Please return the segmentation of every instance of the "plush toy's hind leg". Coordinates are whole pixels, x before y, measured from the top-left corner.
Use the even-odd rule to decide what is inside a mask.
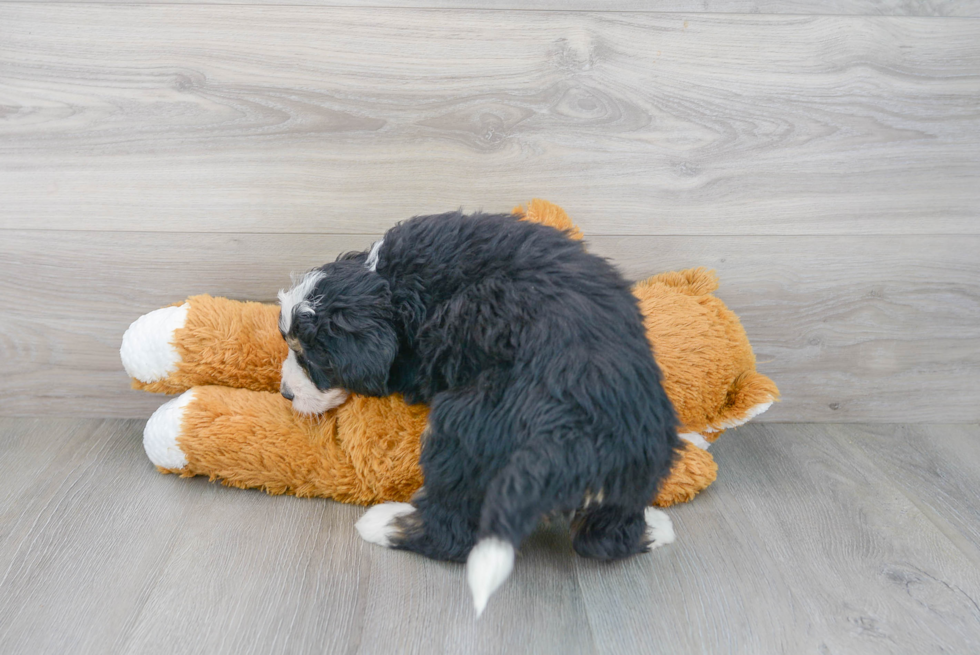
[[[278,391],[281,367],[288,350],[278,330],[278,307],[254,302],[242,302],[202,295],[190,297],[184,304],[156,310],[137,319],[124,334],[120,354],[125,369],[133,379],[133,388],[154,392],[179,393],[196,386],[216,385],[265,391]]]
[[[356,452],[338,436],[338,423],[344,419],[341,412],[332,412],[318,419],[302,417],[291,410],[290,404],[280,394],[210,386],[194,388],[160,407],[148,421],[144,433],[144,447],[150,459],[162,472],[175,473],[185,477],[204,475],[230,486],[262,489],[270,493],[326,497],[353,503],[369,503],[392,499],[408,499],[422,480],[417,465],[417,433],[376,435],[378,452]],[[384,460],[384,471],[378,471],[363,464]],[[359,408],[363,415],[382,412],[373,406]],[[392,404],[389,399],[363,399],[383,404]]]

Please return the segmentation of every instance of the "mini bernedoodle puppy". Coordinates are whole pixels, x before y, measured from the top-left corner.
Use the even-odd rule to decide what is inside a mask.
[[[307,274],[294,288],[280,293],[280,328],[291,349],[283,369],[282,393],[302,413],[318,413],[342,403],[348,392],[377,396],[400,393],[411,403],[428,403],[431,408],[420,459],[425,485],[409,503],[386,503],[369,509],[356,526],[364,540],[442,560],[467,561],[467,576],[478,615],[512,570],[515,550],[545,515],[571,511],[572,545],[579,555],[607,560],[625,557],[674,540],[668,516],[648,506],[671,468],[678,445],[675,413],[663,389],[631,287],[613,267],[558,230],[509,215],[454,213],[413,218],[392,228],[367,252],[349,253]]]

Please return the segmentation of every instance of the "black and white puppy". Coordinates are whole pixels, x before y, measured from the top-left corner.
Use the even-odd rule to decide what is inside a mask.
[[[610,264],[554,228],[520,220],[512,215],[456,214],[415,217],[394,227],[367,252],[350,253],[306,275],[293,289],[282,293],[280,327],[291,351],[284,366],[282,391],[298,411],[317,413],[341,403],[348,392],[377,396],[401,392],[409,402],[432,406],[420,456],[425,484],[409,504],[388,503],[371,508],[356,525],[366,540],[444,560],[467,561],[468,579],[478,614],[512,569],[515,549],[549,512],[572,512],[573,548],[580,555],[602,559],[623,558],[674,539],[666,514],[647,508],[672,465],[678,445],[675,413],[664,391],[631,287]]]

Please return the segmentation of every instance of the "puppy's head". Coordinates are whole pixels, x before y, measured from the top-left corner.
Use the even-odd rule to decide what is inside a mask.
[[[280,330],[291,350],[283,365],[281,391],[286,398],[292,400],[295,411],[307,414],[319,414],[342,403],[348,392],[377,396],[386,395],[389,371],[398,349],[389,286],[383,278],[367,266],[365,253],[344,256],[335,262],[309,272],[289,290],[280,292]]]

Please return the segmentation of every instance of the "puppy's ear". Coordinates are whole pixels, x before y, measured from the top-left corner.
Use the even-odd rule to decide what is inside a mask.
[[[335,336],[329,345],[334,372],[342,387],[352,392],[365,395],[378,396],[388,395],[388,380],[391,367],[397,353],[397,338],[394,328],[388,323],[378,323],[368,328]]]

